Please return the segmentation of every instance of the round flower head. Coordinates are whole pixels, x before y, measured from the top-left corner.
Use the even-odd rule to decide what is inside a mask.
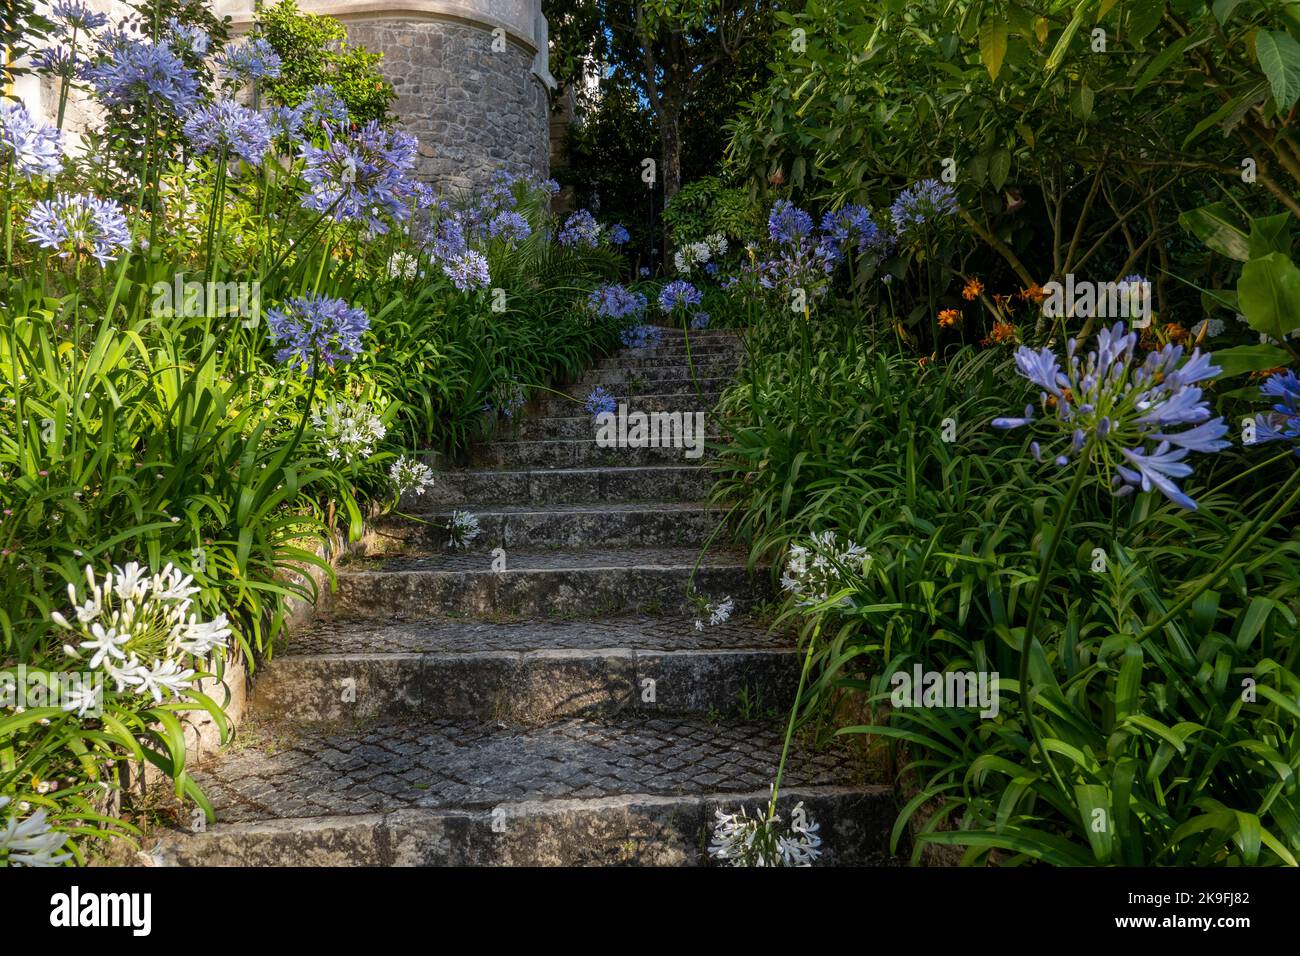
[[[608,228],[607,235],[608,241],[614,245],[621,245],[625,244],[630,240],[630,236],[627,229],[620,224],[613,224]]]
[[[597,385],[589,394],[584,402],[584,408],[594,420],[602,414],[615,412],[617,408],[616,400],[605,387]]]
[[[390,481],[398,495],[424,496],[435,483],[434,472],[426,463],[402,455],[395,461],[389,472]]]
[[[600,229],[593,215],[585,209],[579,209],[568,218],[558,237],[559,243],[567,247],[584,246],[594,249],[598,243]]]
[[[211,43],[211,38],[206,32],[196,25],[188,25],[181,23],[176,17],[170,17],[167,22],[167,30],[170,41],[177,50],[186,51],[197,57],[206,56]]]
[[[120,206],[114,200],[102,200],[92,196],[59,193],[54,199],[37,202],[25,220],[30,240],[41,247],[57,251],[61,257],[88,255],[104,266],[130,245],[131,239],[125,217]]]
[[[812,233],[814,226],[812,217],[806,212],[796,207],[789,200],[781,199],[774,203],[768,217],[768,227],[769,237],[774,241],[785,244],[798,244]]]
[[[466,250],[445,260],[441,265],[444,273],[460,291],[467,291],[487,286],[491,282],[489,265],[485,257],[476,251]]]
[[[232,100],[223,100],[203,107],[193,113],[184,125],[184,133],[199,153],[224,153],[237,155],[251,165],[258,165],[271,145],[272,132],[264,114],[245,107]]]
[[[90,31],[99,29],[107,24],[108,18],[106,14],[92,11],[88,5],[80,0],[59,0],[51,5],[50,16],[62,31]]]
[[[588,308],[602,317],[620,319],[643,314],[648,304],[645,296],[632,292],[618,284],[607,284],[598,287],[589,294],[587,301]]]
[[[388,131],[372,120],[350,137],[331,135],[324,149],[305,143],[300,150],[306,163],[302,178],[312,187],[302,201],[303,207],[322,213],[328,212],[336,222],[355,221],[365,223],[372,234],[384,234],[389,230],[385,217],[404,222],[411,214],[411,200],[415,195],[415,181],[411,178],[417,142],[412,135],[399,131]]]
[[[1040,388],[1040,405],[1051,414],[1044,421],[1061,441],[1053,460],[1062,467],[1081,454],[1101,466],[1117,495],[1157,489],[1183,508],[1194,509],[1197,504],[1179,489],[1174,480],[1190,475],[1193,469],[1184,460],[1190,452],[1215,452],[1228,446],[1224,419],[1211,417],[1210,408],[1195,383],[1215,377],[1219,372],[1208,354],[1195,350],[1183,363],[1184,347],[1168,344],[1139,363],[1136,356],[1137,337],[1120,323],[1099,332],[1097,349],[1081,360],[1074,338],[1067,343],[1067,367],[1064,371],[1050,349],[1018,348],[1015,357],[1019,374]],[[1032,403],[1021,417],[993,419],[994,428],[1016,428],[1035,422]],[[1042,460],[1043,449],[1037,441],[1030,445],[1036,459]]]
[[[672,312],[678,305],[691,306],[701,305],[703,295],[690,283],[683,280],[675,280],[666,284],[662,290],[658,301],[661,309],[665,312]]]
[[[361,352],[361,336],[369,327],[368,315],[362,308],[350,308],[343,299],[313,295],[291,298],[283,309],[271,309],[267,311],[268,326],[275,341],[283,346],[277,353],[277,359],[293,365],[299,363],[306,369],[313,370],[317,356],[331,366],[353,360]]]
[[[84,74],[100,100],[111,108],[157,106],[182,116],[197,100],[199,84],[195,75],[166,42],[153,43],[123,31],[104,34],[102,44],[103,60],[85,68]]]
[[[69,853],[59,853],[68,839],[68,834],[54,830],[47,820],[48,810],[42,806],[25,819],[19,819],[16,806],[11,807],[12,799],[8,797],[0,797],[0,866],[52,867],[61,865],[74,857]]]
[[[622,345],[628,348],[637,349],[658,347],[662,340],[662,330],[657,326],[638,324],[624,330],[620,337]]]
[[[60,172],[62,154],[59,130],[34,119],[22,105],[3,101],[0,105],[0,167],[11,164],[17,174],[27,178],[53,176]]]
[[[349,118],[347,106],[332,86],[320,84],[313,87],[297,108],[302,124],[313,129],[325,125],[346,123]]]
[[[342,398],[328,402],[322,409],[313,413],[311,420],[327,456],[332,460],[345,464],[350,464],[373,455],[375,443],[383,439],[387,430],[380,417],[372,412],[370,404]]]
[[[268,41],[263,38],[255,38],[245,43],[227,46],[217,58],[217,63],[225,72],[228,79],[238,84],[257,79],[273,79],[280,76],[281,68],[281,58]]]
[[[890,209],[891,218],[896,229],[903,232],[946,218],[956,212],[958,207],[952,187],[935,179],[925,179],[903,190],[896,198]]]
[[[505,211],[497,214],[488,224],[488,233],[493,238],[502,238],[512,246],[528,237],[532,231],[526,217],[514,211]]]
[[[1300,455],[1300,419],[1300,381],[1293,370],[1288,369],[1271,375],[1260,388],[1261,396],[1278,399],[1270,412],[1256,416],[1256,442],[1287,441],[1296,445],[1295,452]]]

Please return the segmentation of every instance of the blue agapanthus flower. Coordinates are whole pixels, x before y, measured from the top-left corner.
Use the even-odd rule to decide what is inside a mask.
[[[416,138],[404,132],[386,130],[373,119],[351,136],[330,134],[324,148],[303,144],[301,154],[305,162],[303,178],[311,188],[302,201],[303,207],[322,213],[329,212],[336,222],[365,222],[371,234],[385,234],[389,228],[384,216],[403,222],[412,212],[410,201],[415,195],[415,180],[411,177],[417,145]]]
[[[46,74],[68,80],[74,79],[78,76],[80,60],[71,49],[60,46],[55,46],[42,49],[32,54],[33,66],[36,72]]]
[[[631,291],[620,285],[614,284],[607,284],[598,287],[589,294],[587,301],[588,308],[600,316],[619,319],[643,314],[647,306],[646,296]]]
[[[520,213],[512,211],[503,211],[492,218],[488,225],[488,233],[493,238],[502,238],[512,245],[525,239],[531,234],[531,228],[527,219]]]
[[[569,247],[584,246],[595,249],[598,244],[599,234],[599,227],[593,215],[585,209],[580,209],[569,216],[563,228],[559,234],[558,239],[561,244]]]
[[[613,414],[617,408],[617,401],[604,386],[597,385],[588,395],[583,406],[589,415],[594,419],[605,413]]]
[[[1040,389],[1040,406],[1051,415],[1043,420],[1064,441],[1055,454],[1056,464],[1063,467],[1080,454],[1101,467],[1117,496],[1156,489],[1183,508],[1196,509],[1196,504],[1174,482],[1193,473],[1185,459],[1190,452],[1213,453],[1229,446],[1224,419],[1211,417],[1211,409],[1196,384],[1219,374],[1209,354],[1194,350],[1183,363],[1184,348],[1170,344],[1136,362],[1137,334],[1125,332],[1124,322],[1099,332],[1097,349],[1081,361],[1074,338],[1067,342],[1068,368],[1063,371],[1053,351],[1020,346],[1015,355],[1018,373]],[[994,428],[1014,428],[1034,424],[1034,406],[1030,403],[1022,416],[993,419]],[[1043,451],[1036,441],[1030,445],[1035,458],[1042,461]]]
[[[812,216],[795,206],[789,200],[781,199],[774,203],[769,213],[768,222],[769,237],[774,241],[785,244],[797,244],[812,234],[814,226]]]
[[[39,122],[20,104],[0,100],[0,168],[11,164],[15,173],[26,178],[52,176],[60,172],[62,167],[61,137],[57,128]]]
[[[90,31],[99,29],[107,24],[108,18],[106,14],[93,11],[83,0],[59,0],[51,5],[50,17],[62,28],[66,30]]]
[[[832,273],[839,258],[830,246],[824,243],[814,245],[786,247],[779,255],[764,261],[759,268],[758,281],[762,288],[783,290],[804,289],[816,296],[824,293],[827,288],[826,278]]]
[[[208,33],[198,26],[181,23],[176,17],[170,17],[167,22],[167,32],[173,46],[179,51],[187,51],[198,57],[205,57],[211,45],[211,39]]]
[[[702,330],[707,328],[711,319],[707,312],[699,311],[692,314],[690,322],[691,329],[696,330]]]
[[[491,282],[489,265],[484,255],[472,250],[466,250],[442,261],[442,271],[460,291],[466,291],[487,286]]]
[[[952,186],[931,178],[918,182],[900,192],[891,206],[890,215],[895,228],[899,231],[905,231],[941,220],[955,213],[958,207]]]
[[[274,79],[280,76],[282,63],[281,58],[269,42],[263,38],[255,38],[244,43],[226,46],[216,59],[217,64],[226,74],[228,78],[238,83],[261,79]]]
[[[625,244],[631,239],[628,230],[622,225],[617,223],[608,227],[607,234],[608,241],[614,245],[621,245]]]
[[[624,347],[633,349],[654,348],[660,346],[662,339],[662,329],[657,326],[642,324],[637,324],[627,328],[621,333],[620,340]]]
[[[262,115],[273,139],[288,142],[296,140],[299,136],[302,126],[302,116],[299,110],[293,108],[281,106],[273,106],[262,109]]]
[[[267,314],[268,326],[275,342],[282,346],[276,353],[277,360],[288,363],[290,367],[300,363],[305,370],[314,371],[317,358],[332,366],[352,361],[362,351],[361,336],[369,327],[369,319],[364,309],[351,307],[342,299],[316,295],[290,298],[282,309],[268,309]]]
[[[693,306],[701,305],[702,299],[702,294],[695,286],[684,280],[674,280],[665,285],[660,294],[659,299],[660,308],[665,312],[672,312],[678,305]]]
[[[1297,445],[1295,452],[1300,455],[1300,419],[1300,381],[1293,370],[1288,369],[1272,375],[1260,386],[1261,396],[1278,399],[1269,413],[1256,415],[1256,442],[1287,441]]]
[[[111,108],[156,106],[166,109],[183,116],[197,101],[199,83],[196,76],[166,42],[153,43],[124,31],[105,33],[101,39],[102,59],[86,67],[82,73],[101,101]]]
[[[325,84],[318,84],[313,87],[297,108],[303,124],[313,129],[317,128],[324,124],[340,124],[348,121],[349,115],[346,103],[332,86]]]
[[[86,195],[72,195],[60,193],[51,200],[38,201],[25,219],[29,239],[40,247],[57,251],[60,257],[87,255],[104,265],[130,246],[131,238],[125,215],[117,202]]]
[[[232,154],[255,166],[259,164],[270,147],[273,135],[265,115],[243,106],[232,100],[223,100],[206,105],[193,112],[183,127],[185,135],[198,153]]]

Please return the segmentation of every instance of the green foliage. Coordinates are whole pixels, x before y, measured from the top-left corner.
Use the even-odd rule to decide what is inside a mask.
[[[753,201],[745,189],[726,186],[719,177],[707,176],[690,182],[671,200],[663,214],[672,241],[675,246],[698,241],[711,234],[720,233],[732,240],[744,241],[760,231],[764,213],[761,207]]]
[[[255,21],[255,34],[266,39],[281,57],[281,73],[278,78],[264,81],[264,91],[273,99],[291,107],[299,105],[316,85],[331,85],[346,104],[352,122],[361,125],[371,120],[391,123],[389,109],[397,93],[378,67],[384,55],[347,45],[344,25],[332,17],[300,13],[295,0],[281,0],[277,5],[260,10]]]

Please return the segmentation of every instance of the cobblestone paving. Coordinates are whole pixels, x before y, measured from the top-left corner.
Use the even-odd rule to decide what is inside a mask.
[[[337,619],[317,621],[310,629],[291,638],[287,654],[423,653],[489,651],[521,651],[568,648],[583,649],[628,648],[642,650],[668,651],[734,648],[783,648],[795,646],[792,635],[770,631],[764,626],[736,619],[697,631],[693,619],[631,616],[596,620],[562,621],[487,622],[462,620],[434,620],[418,622]]]
[[[274,728],[247,729],[246,748],[224,759],[218,778],[200,769],[194,777],[209,796],[221,822],[246,822],[259,819],[375,813],[410,807],[483,809],[505,801],[550,798],[586,798],[628,794],[677,795],[708,793],[750,793],[765,790],[773,780],[779,759],[783,727],[778,723],[712,723],[699,719],[636,718],[612,721],[562,720],[541,727],[507,728],[478,722],[445,720],[391,724],[343,733],[313,732],[278,739]],[[853,782],[856,770],[848,753],[842,751],[790,755],[784,779],[786,787],[841,785]]]

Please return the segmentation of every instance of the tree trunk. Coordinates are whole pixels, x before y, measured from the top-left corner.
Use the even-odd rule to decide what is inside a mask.
[[[680,121],[681,107],[675,103],[665,105],[659,116],[659,122],[661,141],[661,152],[660,169],[663,186],[664,209],[681,188],[681,164]],[[674,252],[667,222],[663,227],[664,266],[666,271],[671,263]]]

